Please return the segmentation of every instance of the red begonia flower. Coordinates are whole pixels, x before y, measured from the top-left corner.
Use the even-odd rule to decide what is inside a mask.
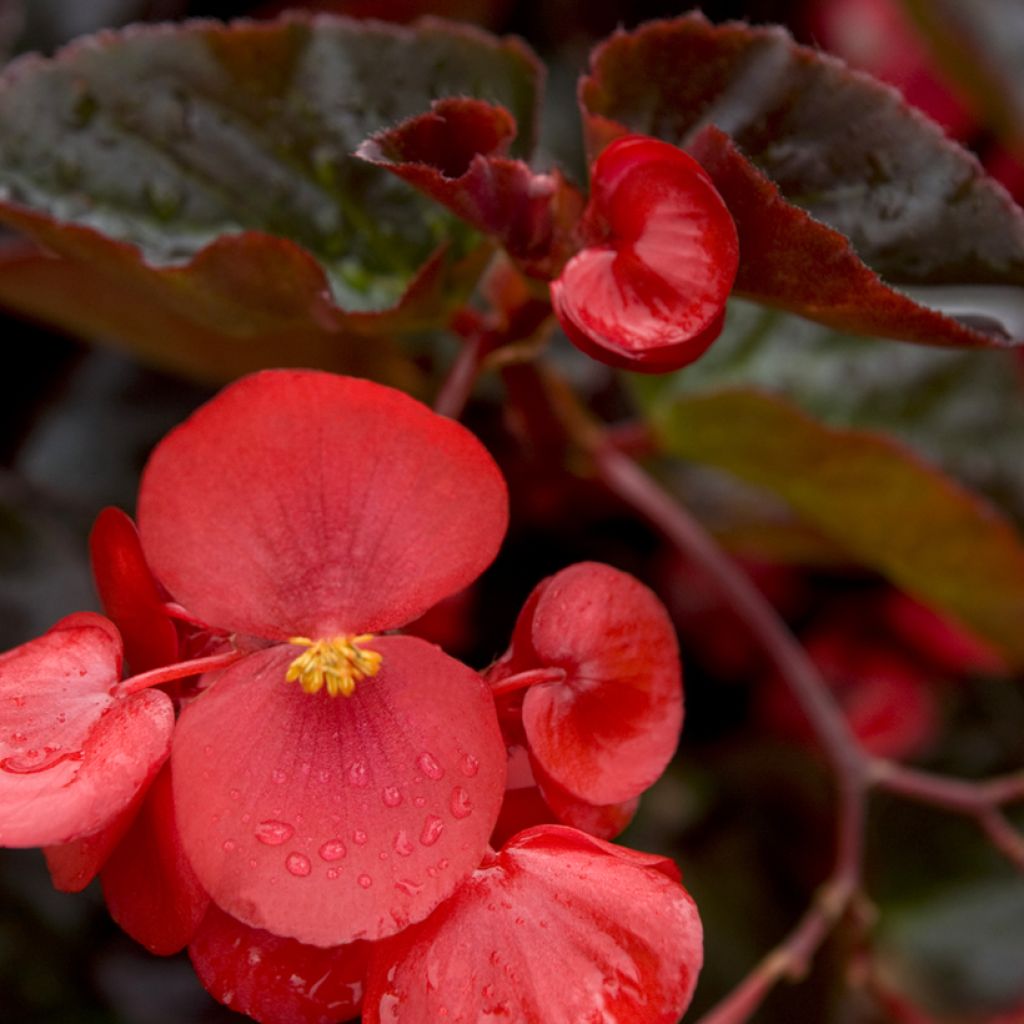
[[[0,845],[13,847],[64,844],[100,831],[125,811],[158,770],[169,750],[175,714],[169,697],[155,690],[125,697],[117,692],[122,660],[122,642],[112,622],[90,612],[65,617],[43,636],[0,655],[0,701],[5,726],[0,734]]]
[[[578,1024],[592,1020],[615,1024],[675,1024],[689,1004],[702,962],[702,930],[695,904],[680,883],[674,864],[666,859],[623,849],[560,826],[544,826],[523,832],[480,869],[427,920],[382,943],[372,952],[363,1011],[364,1024],[440,1021],[457,1024],[505,1020],[521,1024]]]
[[[551,286],[553,309],[570,340],[589,355],[612,366],[647,372],[663,372],[684,366],[699,357],[721,332],[726,301],[736,276],[739,254],[737,230],[728,209],[701,165],[679,148],[646,136],[629,135],[615,140],[598,156],[591,171],[591,197],[580,225],[586,246],[571,259]]]
[[[472,580],[493,557],[506,527],[506,487],[494,462],[470,432],[398,392],[376,384],[308,371],[271,371],[242,379],[222,392],[158,445],[145,471],[138,505],[142,546],[156,576],[195,616],[249,637],[245,645],[265,647],[243,656],[184,709],[175,737],[173,763],[175,807],[184,849],[202,885],[221,908],[250,926],[323,947],[382,937],[428,915],[479,862],[500,805],[504,782],[504,749],[491,696],[479,676],[425,642],[409,637],[372,637],[369,633],[400,626]]]
[[[97,591],[105,612],[118,628],[123,639],[126,658],[132,673],[141,673],[176,661],[179,654],[178,632],[166,611],[166,598],[151,572],[144,556],[136,528],[130,517],[118,508],[107,507],[96,518],[89,540],[92,569]]]
[[[360,942],[328,949],[314,947],[248,927],[211,905],[189,948],[189,954],[203,986],[220,1002],[262,1024],[335,1024],[359,1015],[369,944]]]
[[[600,563],[578,563],[541,582],[526,602],[517,622],[509,651],[488,673],[497,694],[518,684],[510,677],[521,675],[526,683],[534,671],[555,670],[558,676],[531,685],[522,701],[522,723],[531,755],[546,775],[572,797],[593,805],[609,805],[631,800],[658,779],[675,751],[682,723],[683,707],[680,664],[674,630],[662,604],[650,590],[628,574]]]
[[[105,901],[112,917],[124,931],[155,955],[170,955],[183,949],[192,938],[210,902],[185,855],[177,828],[173,803],[170,764],[165,764],[153,783],[138,814],[102,869],[102,884]]]

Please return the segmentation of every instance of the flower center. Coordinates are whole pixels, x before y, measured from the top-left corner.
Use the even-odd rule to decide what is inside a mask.
[[[315,640],[304,637],[291,637],[288,643],[308,648],[292,662],[286,673],[286,681],[297,681],[306,693],[315,694],[326,686],[329,697],[351,696],[360,680],[375,675],[381,667],[382,657],[379,652],[363,649],[360,645],[373,640],[372,633],[355,636],[343,636],[329,639]]]

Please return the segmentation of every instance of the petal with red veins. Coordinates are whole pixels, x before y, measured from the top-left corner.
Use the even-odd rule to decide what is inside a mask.
[[[108,507],[98,515],[90,535],[90,550],[92,569],[97,591],[106,613],[117,626],[123,639],[127,661],[133,673],[141,673],[177,660],[179,647],[177,630],[165,610],[165,599],[146,562],[135,525],[129,516],[117,508]]]
[[[474,1024],[491,1020],[519,1024],[674,1024],[689,1005],[703,958],[702,931],[697,910],[669,861],[610,845],[561,826],[540,826],[511,839],[493,863],[484,866],[428,919],[375,948],[371,961],[363,1017],[365,1024],[444,1020],[449,1024]]]
[[[492,699],[480,676],[425,642],[411,637],[379,637],[365,645],[383,655],[379,673],[358,683],[352,697],[328,697],[325,690],[312,695],[284,679],[288,665],[302,649],[288,644],[251,654],[225,671],[214,685],[184,711],[176,732],[173,756],[175,800],[184,847],[202,884],[221,908],[249,925],[322,947],[389,935],[429,914],[480,861],[498,812],[505,781],[505,754]]]
[[[111,916],[124,931],[155,955],[170,955],[183,949],[193,937],[210,902],[185,856],[177,829],[173,804],[170,763],[166,763],[156,778],[137,817],[103,869],[101,876],[104,896]]]
[[[262,1024],[333,1024],[358,1016],[370,944],[361,942],[330,948],[315,947],[246,926],[212,904],[188,950],[202,985],[220,1002]]]
[[[492,561],[507,526],[507,488],[493,459],[470,432],[400,392],[371,382],[310,371],[265,371],[231,384],[159,444],[145,471],[139,498],[139,522],[143,548],[158,579],[199,618],[228,630],[281,640],[297,635],[322,637],[380,631],[411,621],[441,599],[469,584]]]
[[[20,847],[58,845],[99,832],[126,810],[167,757],[174,720],[173,704],[165,694],[148,690],[122,701],[113,694],[121,668],[121,642],[115,626],[99,615],[84,613],[67,617],[41,637],[0,656],[0,706],[5,726],[0,734],[0,845]]]
[[[577,563],[541,583],[527,603],[516,627],[510,664],[519,672],[534,667],[561,667],[568,673],[564,681],[531,686],[523,699],[523,724],[533,759],[570,795],[589,804],[608,805],[630,800],[657,780],[675,751],[682,723],[683,702],[677,640],[667,612],[652,591],[628,574],[598,563]]]

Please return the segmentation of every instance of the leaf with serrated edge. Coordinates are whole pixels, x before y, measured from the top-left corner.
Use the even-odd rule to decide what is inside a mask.
[[[221,334],[259,337],[287,331],[380,333],[421,328],[442,322],[481,270],[479,237],[403,183],[351,156],[362,139],[397,119],[422,112],[436,96],[470,94],[509,108],[521,126],[520,153],[532,142],[538,71],[535,60],[518,41],[497,39],[475,30],[425,20],[412,29],[335,18],[295,16],[271,23],[196,22],[104,33],[76,43],[52,60],[24,57],[0,77],[0,219],[30,234],[64,259],[86,265],[165,311]]]
[[[796,45],[784,30],[732,23],[714,27],[698,13],[617,34],[594,52],[590,74],[580,82],[580,100],[591,154],[623,131],[642,132],[696,151],[739,219],[741,262],[738,287],[745,295],[848,329],[937,344],[986,345],[1024,341],[1024,217],[1001,188],[985,177],[978,163],[890,89],[819,52]]]

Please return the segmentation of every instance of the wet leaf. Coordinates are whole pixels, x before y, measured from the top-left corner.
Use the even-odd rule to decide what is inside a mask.
[[[309,360],[290,355],[283,334],[306,335],[299,348],[345,347],[345,335],[417,330],[442,322],[482,268],[479,236],[398,179],[351,156],[362,140],[385,125],[423,111],[439,95],[474,95],[508,108],[522,129],[512,152],[524,154],[532,141],[537,67],[522,44],[432,22],[408,29],[328,18],[295,17],[271,23],[190,23],[103,34],[78,43],[51,61],[24,57],[0,79],[0,219],[28,233],[76,269],[66,275],[88,293],[79,268],[128,296],[126,322],[117,322],[115,304],[101,302],[113,336],[135,346],[141,306],[217,335],[261,341],[273,362]],[[30,279],[34,299],[20,301],[20,287],[3,289],[11,307],[50,319],[64,296],[53,269],[34,266]],[[94,310],[85,295],[63,318],[96,330]],[[176,342],[163,343],[167,361],[179,360]],[[155,332],[144,330],[140,347],[152,346]],[[181,345],[205,348],[191,337]]]
[[[939,344],[974,345],[1007,344],[1024,338],[1024,217],[1002,190],[987,179],[975,159],[945,138],[941,130],[905,105],[897,93],[814,50],[797,46],[783,30],[735,23],[714,27],[698,13],[616,34],[593,54],[591,72],[582,80],[580,92],[589,147],[593,154],[622,131],[644,132],[691,150],[705,165],[738,222],[741,258],[737,289],[742,294],[848,330]]]

